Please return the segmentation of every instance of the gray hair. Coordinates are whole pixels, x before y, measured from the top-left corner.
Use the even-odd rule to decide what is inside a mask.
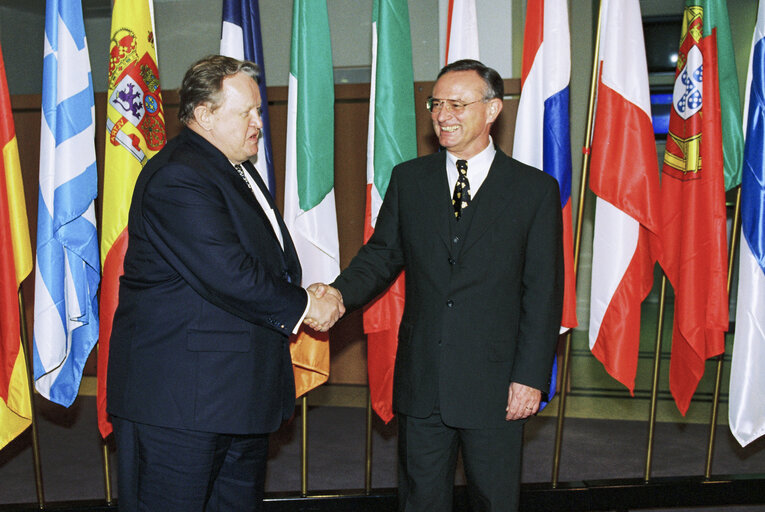
[[[504,95],[504,83],[501,77],[497,71],[476,60],[468,59],[463,59],[451,63],[442,68],[437,77],[438,78],[449,72],[460,71],[475,71],[483,80],[486,86],[486,90],[483,100],[490,100],[496,98],[503,99]]]
[[[187,125],[194,119],[194,110],[199,104],[210,103],[213,111],[221,104],[220,94],[223,86],[223,80],[227,77],[243,72],[259,83],[260,68],[253,62],[240,60],[220,55],[210,55],[199,60],[188,69],[183,79],[180,91],[180,102],[178,114],[178,118],[182,124]]]

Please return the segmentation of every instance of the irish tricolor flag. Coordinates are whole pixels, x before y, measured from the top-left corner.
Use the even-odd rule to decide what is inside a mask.
[[[318,0],[295,0],[293,7],[293,18],[287,128],[284,217],[301,261],[304,286],[317,282],[331,283],[339,272],[339,249],[334,191],[334,87],[328,15],[326,2]],[[329,373],[328,335],[302,329],[291,347],[298,396],[325,382]]]

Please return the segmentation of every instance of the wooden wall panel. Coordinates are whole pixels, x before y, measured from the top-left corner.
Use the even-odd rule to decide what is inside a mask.
[[[341,259],[341,267],[345,267],[362,245],[364,216],[366,179],[366,141],[368,126],[369,84],[342,84],[335,87],[335,186]],[[19,147],[33,250],[35,246],[38,190],[40,118],[40,95],[18,95],[12,97],[12,106]],[[366,384],[366,349],[360,312],[353,312],[331,330],[331,384]],[[287,87],[270,87],[268,91],[269,109],[277,190],[277,205],[283,209],[284,175],[286,143]],[[438,144],[433,132],[429,113],[425,110],[425,100],[431,93],[433,82],[416,82],[415,87],[415,99],[418,155],[424,155],[438,150]],[[493,132],[494,140],[506,153],[511,154],[514,123],[520,86],[519,79],[505,80],[506,95],[505,106]],[[96,147],[99,175],[99,193],[102,189],[106,93],[98,93],[96,97]],[[177,91],[164,91],[163,96],[168,137],[174,137],[182,128],[177,120],[178,98]],[[31,341],[33,324],[34,278],[30,277],[23,284],[27,325]],[[85,371],[87,375],[95,375],[95,359],[92,354]],[[98,217],[100,226],[100,204],[97,200]]]

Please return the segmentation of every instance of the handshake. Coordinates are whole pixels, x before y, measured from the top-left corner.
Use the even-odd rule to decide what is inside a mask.
[[[310,306],[305,318],[304,323],[316,331],[325,332],[329,330],[345,312],[342,295],[339,290],[331,286],[320,283],[314,283],[307,288],[310,298]]]

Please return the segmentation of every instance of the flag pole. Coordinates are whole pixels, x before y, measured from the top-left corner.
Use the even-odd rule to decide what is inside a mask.
[[[666,275],[662,273],[660,297],[658,311],[653,373],[650,404],[648,442],[646,452],[646,459],[644,475],[644,481],[649,483],[650,479],[652,460],[653,443],[655,434],[655,427],[657,411],[657,401],[659,381],[659,374],[663,327],[667,279]]]
[[[715,438],[721,387],[724,352],[717,357],[716,375],[710,422],[710,430],[705,471],[704,475],[706,480],[710,478]],[[736,197],[729,253],[727,284],[728,298],[730,294],[732,286],[732,281],[734,258],[739,239],[738,235],[741,218],[740,212],[741,206],[741,186],[739,185]]]
[[[373,418],[371,396],[371,391],[367,385],[366,425],[366,435],[365,444],[366,448],[365,457],[365,495],[371,495],[372,475],[372,422]]]
[[[307,497],[308,471],[308,456],[307,452],[308,446],[308,424],[307,415],[308,411],[307,394],[304,394],[301,399],[301,497]]]
[[[34,397],[35,398],[33,381],[34,377],[32,362],[29,356],[27,327],[23,295],[23,290],[19,286],[18,296],[21,344],[27,366],[27,380],[29,391],[31,412],[31,416],[33,459],[38,506],[41,511],[45,508],[44,490],[43,488],[41,462],[37,424],[37,414]]]
[[[104,473],[105,493],[105,497],[106,501],[109,506],[113,505],[113,500],[111,483],[111,479],[109,459],[109,452],[108,445],[105,439],[102,438],[101,441],[102,447],[103,465]]]
[[[578,274],[579,258],[581,245],[584,205],[589,164],[596,91],[597,90],[599,59],[599,47],[601,34],[602,0],[601,0],[599,8],[590,92],[585,139],[583,150],[583,157],[577,217],[574,233],[574,278],[575,284]],[[563,425],[570,368],[569,369],[571,346],[571,329],[564,335],[564,351],[559,403],[554,450],[552,478],[552,488],[557,488],[559,475]]]

